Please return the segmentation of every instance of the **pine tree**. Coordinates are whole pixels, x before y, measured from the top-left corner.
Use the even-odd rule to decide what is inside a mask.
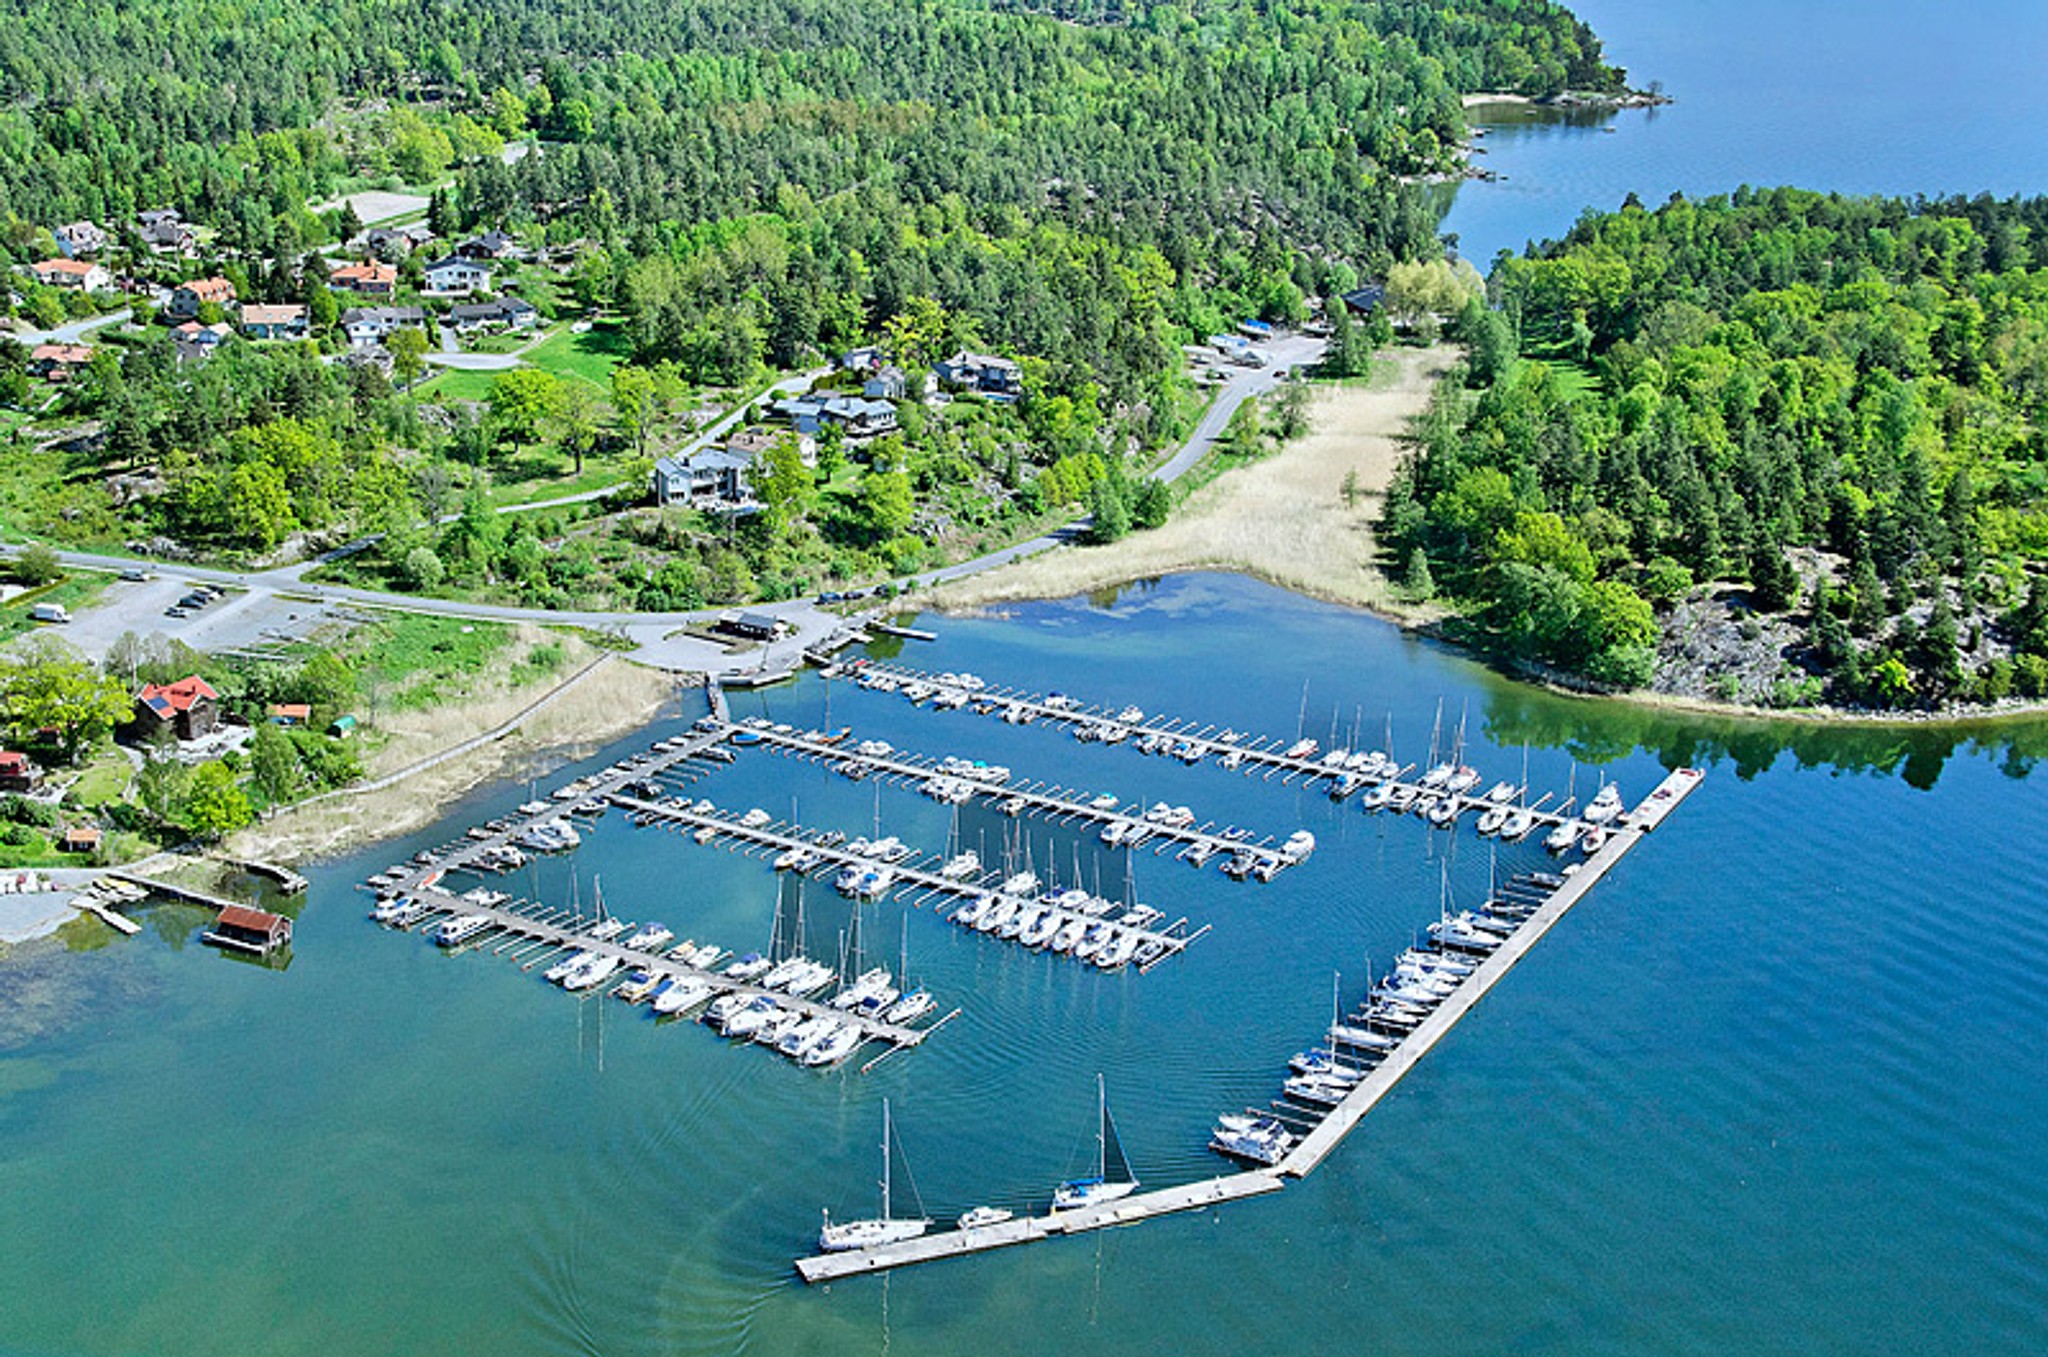
[[[1424,549],[1419,545],[1412,548],[1407,560],[1403,578],[1403,589],[1413,600],[1420,601],[1431,597],[1436,590],[1427,555]]]

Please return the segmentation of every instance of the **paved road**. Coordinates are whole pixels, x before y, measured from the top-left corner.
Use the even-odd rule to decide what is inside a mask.
[[[125,308],[115,312],[70,322],[51,329],[15,331],[13,336],[25,346],[30,347],[45,344],[73,344],[82,342],[92,332],[110,325],[124,323],[132,317],[132,311]]]
[[[765,649],[733,657],[720,645],[673,633],[686,626],[715,620],[724,608],[675,613],[542,609],[397,594],[303,581],[300,577],[312,562],[265,571],[234,571],[89,553],[59,552],[65,565],[116,572],[140,565],[169,580],[212,583],[268,595],[286,591],[329,604],[349,604],[432,615],[502,622],[580,626],[619,634],[634,643],[636,657],[665,668],[717,673],[769,667],[774,660],[790,658],[848,624],[846,619],[821,609],[810,599],[755,605],[751,609],[775,615],[793,627],[795,634]],[[1291,336],[1268,346],[1275,358],[1274,368],[1237,370],[1218,390],[1209,410],[1184,446],[1151,474],[1163,480],[1173,480],[1200,461],[1243,401],[1277,385],[1276,368],[1301,366],[1321,353],[1320,341]],[[1078,539],[1089,523],[1084,517],[1040,537],[913,577],[912,583],[929,584],[975,574]],[[694,450],[722,435],[741,420],[756,398],[740,403],[689,445]],[[767,395],[802,390],[827,369],[820,369],[777,382]],[[133,625],[142,634],[159,629],[154,608]],[[607,493],[597,491],[564,499],[567,503]]]

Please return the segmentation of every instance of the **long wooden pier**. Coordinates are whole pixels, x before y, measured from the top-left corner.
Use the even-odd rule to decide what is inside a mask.
[[[1355,790],[1387,783],[1411,793],[1419,804],[1455,794],[1462,814],[1488,804],[1468,791],[1454,794],[1405,778],[1406,766],[1392,774],[1348,769],[1324,761],[1331,752],[1308,740],[1311,749],[1299,755],[1288,752],[1305,741],[1250,734],[1184,719],[1138,714],[1057,694],[1041,694],[1003,687],[961,687],[958,675],[935,674],[883,661],[857,660],[826,672],[856,675],[856,682],[885,691],[928,690],[934,708],[955,709],[961,706],[1017,724],[1042,722],[1061,729],[1107,731],[1115,744],[1176,757],[1189,764],[1215,759],[1222,766],[1268,777],[1279,775],[1286,784],[1328,779],[1335,791],[1349,774]],[[1540,803],[1526,807],[1537,827],[1551,828],[1572,818],[1568,808],[1548,810]]]
[[[1274,1168],[1258,1169],[1130,1197],[1089,1211],[1028,1218],[981,1229],[946,1231],[882,1248],[817,1255],[796,1260],[797,1273],[809,1284],[1007,1247],[1108,1225],[1132,1224],[1157,1216],[1270,1192],[1314,1170],[1357,1124],[1446,1035],[1515,964],[1700,783],[1697,770],[1682,769],[1669,775],[1614,831],[1602,849],[1582,864],[1492,952],[1335,1107],[1300,1138]]]
[[[774,822],[752,826],[727,813],[697,810],[694,806],[650,802],[620,793],[612,793],[609,802],[651,820],[661,820],[689,830],[711,830],[716,836],[779,852],[800,849],[813,853],[827,870],[850,866],[887,867],[895,877],[882,894],[918,906],[937,896],[962,903],[995,890],[1000,883],[995,874],[982,871],[967,878],[952,878],[907,861],[891,864],[855,852],[840,844],[827,843],[819,834]],[[1157,943],[1163,949],[1155,960],[1133,967],[1143,972],[1159,960],[1175,955],[1208,931],[1206,927],[1189,934],[1178,931],[1187,923],[1182,918],[1164,928],[1136,927],[1142,948],[1145,943]],[[1106,915],[1098,921],[1112,922]]]
[[[970,795],[998,805],[1014,802],[1018,811],[1029,810],[1066,823],[1081,821],[1097,827],[1116,826],[1127,832],[1142,831],[1145,837],[1132,847],[1153,845],[1155,853],[1171,847],[1203,850],[1204,856],[1245,851],[1272,857],[1280,852],[1273,835],[1252,839],[1250,832],[1228,827],[1217,831],[1212,822],[1183,825],[1148,819],[1136,804],[1100,808],[1071,788],[1037,782],[1017,784],[979,780],[968,773],[949,771],[937,757],[894,751],[887,754],[863,754],[805,734],[778,731],[761,723],[742,727],[740,733],[756,742],[802,757],[854,769],[863,775],[920,783],[947,778],[968,788]]]

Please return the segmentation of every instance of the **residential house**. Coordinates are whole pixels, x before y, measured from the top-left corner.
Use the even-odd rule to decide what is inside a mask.
[[[253,340],[269,340],[276,339],[295,340],[307,338],[310,329],[307,305],[299,304],[268,305],[248,304],[241,308],[239,318],[242,334]]]
[[[137,698],[135,717],[128,728],[135,737],[146,739],[166,730],[183,742],[208,735],[216,726],[219,716],[219,695],[203,678],[193,675],[168,685],[147,684]]]
[[[80,824],[67,827],[59,840],[60,851],[75,853],[92,853],[98,850],[102,841],[102,832],[96,825]]]
[[[506,329],[523,330],[532,328],[539,323],[539,312],[532,304],[518,298],[509,297],[486,303],[464,303],[453,305],[448,314],[449,323],[458,334],[483,329]]]
[[[1342,295],[1342,302],[1357,316],[1367,316],[1384,302],[1386,288],[1382,285],[1369,284]]]
[[[180,363],[196,363],[205,361],[224,342],[233,334],[232,328],[223,322],[203,326],[196,321],[187,321],[172,328],[171,335],[176,356]]]
[[[754,461],[782,440],[792,435],[787,431],[753,429],[734,434],[727,440],[726,449],[734,454]],[[800,458],[804,465],[815,467],[817,460],[817,443],[813,436],[798,433],[795,437]]]
[[[358,248],[379,259],[395,263],[433,241],[435,235],[430,228],[422,224],[395,228],[374,227],[364,232],[351,243],[351,248]]]
[[[950,387],[1000,396],[1014,396],[1021,391],[1021,368],[1016,362],[995,356],[971,353],[963,350],[937,364],[935,370],[941,382]]]
[[[770,405],[771,413],[789,422],[799,434],[818,435],[828,425],[836,425],[850,438],[863,439],[892,431],[898,426],[895,406],[887,401],[837,395],[814,395],[779,399]]]
[[[165,309],[166,315],[177,320],[188,320],[196,318],[202,306],[209,303],[226,308],[234,303],[236,295],[233,285],[224,277],[215,276],[181,283],[172,293]]]
[[[43,344],[35,347],[30,354],[28,367],[29,375],[53,381],[67,380],[90,362],[94,351],[90,346],[75,344]]]
[[[663,457],[656,462],[652,476],[654,498],[658,505],[703,503],[717,501],[740,503],[749,499],[748,473],[754,459],[717,447],[701,448],[685,457]]]
[[[195,229],[182,221],[177,209],[154,209],[138,214],[138,232],[146,244],[157,253],[191,254],[197,250],[197,239]]]
[[[906,390],[906,377],[901,368],[892,364],[872,371],[863,384],[863,393],[866,398],[892,401],[904,399]]]
[[[839,357],[838,366],[843,370],[864,373],[872,373],[880,370],[887,362],[886,356],[879,347],[867,346],[848,351]]]
[[[468,295],[475,292],[491,290],[492,271],[482,263],[455,255],[451,255],[426,265],[423,270],[423,281],[427,292],[444,295]]]
[[[112,277],[108,270],[98,264],[83,260],[67,258],[57,258],[34,263],[30,268],[37,281],[43,285],[66,290],[102,291],[111,287]]]
[[[510,260],[519,258],[523,253],[514,237],[500,230],[494,229],[481,235],[462,241],[455,249],[454,254],[461,258],[474,261]]]
[[[351,344],[358,347],[377,344],[397,329],[409,326],[417,327],[425,325],[426,314],[423,308],[416,306],[382,306],[348,309],[341,312],[338,321]]]
[[[31,761],[25,753],[14,751],[0,751],[0,792],[15,793],[32,793],[40,783],[42,775],[41,769]]]
[[[104,250],[108,243],[107,232],[91,221],[79,221],[59,226],[54,230],[53,235],[60,250],[68,257],[76,258],[94,255]]]
[[[397,287],[397,270],[395,265],[379,261],[364,261],[343,266],[332,271],[327,279],[330,288],[368,296],[393,296]]]

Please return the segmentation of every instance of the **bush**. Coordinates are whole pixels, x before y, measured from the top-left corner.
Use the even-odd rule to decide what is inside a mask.
[[[37,844],[41,837],[37,832],[26,825],[15,823],[10,823],[0,827],[0,846],[27,848]]]
[[[31,588],[39,587],[53,582],[62,576],[62,567],[55,551],[46,544],[34,543],[24,547],[14,558],[10,572],[15,580]]]
[[[17,825],[55,827],[60,819],[54,807],[19,795],[10,795],[0,799],[0,821]]]

